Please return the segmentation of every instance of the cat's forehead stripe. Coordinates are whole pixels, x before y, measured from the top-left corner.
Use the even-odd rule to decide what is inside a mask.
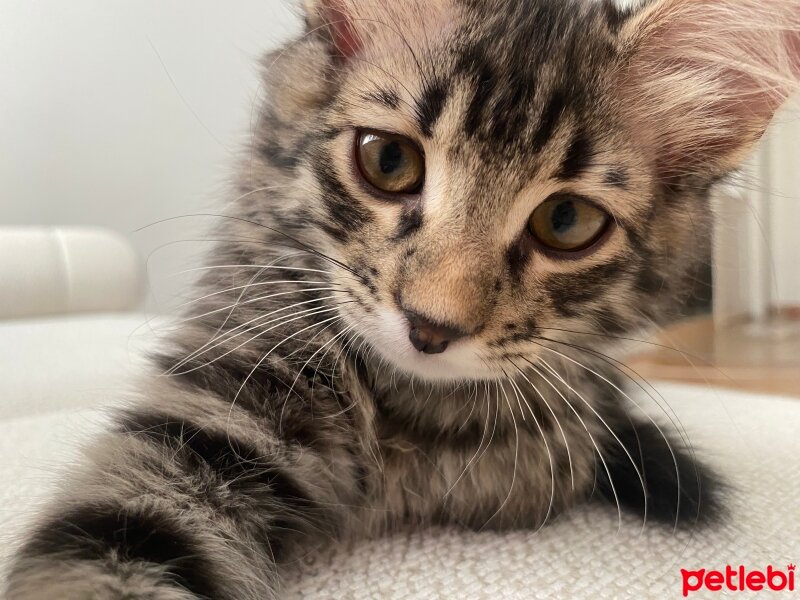
[[[464,118],[464,132],[467,137],[474,137],[483,123],[486,106],[494,95],[496,84],[496,79],[494,71],[486,58],[485,49],[478,45],[472,45],[462,51],[456,67],[456,72],[469,81],[470,85],[474,87],[474,93]]]
[[[558,173],[557,178],[563,181],[571,180],[580,177],[588,168],[592,161],[594,153],[594,146],[592,141],[586,131],[579,129],[574,135]]]
[[[543,112],[538,129],[533,139],[532,148],[533,152],[541,152],[551,139],[557,128],[566,107],[566,99],[564,93],[560,90],[556,90],[552,95]]]
[[[450,84],[441,78],[435,78],[425,83],[421,96],[417,104],[416,111],[420,129],[424,136],[430,138],[433,133],[433,129],[436,123],[443,111],[450,93]]]
[[[384,88],[376,90],[363,95],[364,100],[377,103],[386,108],[397,110],[400,105],[400,96],[396,91]]]

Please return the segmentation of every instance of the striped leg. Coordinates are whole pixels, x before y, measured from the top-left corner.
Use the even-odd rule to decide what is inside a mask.
[[[333,537],[348,516],[338,507],[354,505],[353,453],[332,447],[314,450],[274,435],[277,427],[242,410],[190,396],[158,408],[141,408],[122,416],[118,429],[91,450],[89,467],[71,480],[64,493],[20,551],[8,581],[8,600],[197,600],[262,600],[275,597],[278,589],[277,567],[301,545],[308,547]]]

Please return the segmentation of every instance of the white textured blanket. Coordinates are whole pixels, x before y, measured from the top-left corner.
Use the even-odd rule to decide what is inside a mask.
[[[357,545],[297,562],[289,575],[284,598],[424,600],[441,598],[500,599],[597,599],[608,598],[665,599],[682,597],[681,569],[724,569],[728,565],[762,571],[769,565],[785,571],[788,564],[800,562],[800,401],[665,385],[658,388],[680,418],[699,452],[718,468],[730,482],[731,517],[724,527],[707,533],[673,535],[671,531],[648,526],[644,531],[634,519],[624,518],[620,526],[615,508],[587,507],[562,517],[538,533],[466,533],[449,530],[425,531]],[[19,405],[0,422],[0,559],[9,553],[29,514],[46,495],[62,466],[75,459],[76,445],[104,422],[103,412],[77,403],[70,409],[20,416]],[[118,386],[96,376],[99,360],[108,360],[109,348],[104,348],[105,359],[77,353],[68,390],[51,387],[26,390],[30,404],[56,406],[49,398],[64,394],[77,399],[86,390],[110,400]],[[132,323],[103,321],[75,323],[76,344],[86,347],[88,337],[108,333],[105,339],[125,344],[128,335],[111,335]],[[702,592],[691,593],[692,598],[794,598],[800,593]],[[28,373],[35,374],[43,357],[32,348]],[[0,380],[0,395],[4,400],[19,391]],[[108,368],[124,379],[123,358]],[[27,356],[16,353],[17,368],[21,368]],[[91,376],[81,381],[81,369],[90,369]],[[7,341],[0,326],[0,352]]]

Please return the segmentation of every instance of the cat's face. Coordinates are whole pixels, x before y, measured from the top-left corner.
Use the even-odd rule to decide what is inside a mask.
[[[584,52],[604,50],[595,35],[611,36],[600,19],[586,23],[583,36],[578,31],[549,46],[542,43],[531,24],[524,24],[508,39],[514,20],[508,19],[493,36],[486,25],[426,44],[411,40],[420,64],[400,44],[357,65],[345,77],[334,113],[342,129],[327,147],[332,174],[342,185],[341,203],[356,208],[366,218],[333,245],[338,257],[367,275],[368,284],[343,278],[338,282],[360,302],[342,308],[349,320],[386,360],[413,374],[429,378],[497,377],[512,370],[540,352],[537,336],[562,338],[558,329],[620,334],[644,319],[635,309],[645,308],[653,288],[641,282],[659,267],[652,252],[642,250],[642,243],[665,250],[666,229],[679,249],[695,246],[692,231],[657,213],[648,163],[636,151],[599,89],[605,84]],[[413,344],[411,334],[418,318],[445,328],[422,352]],[[682,208],[701,223],[702,204],[693,201]]]
[[[645,85],[648,67],[636,63],[635,44],[659,14],[626,15],[604,4],[555,0],[474,2],[411,2],[391,9],[365,0],[312,2],[310,28],[325,31],[291,59],[311,62],[297,77],[319,70],[324,78],[292,83],[285,67],[273,82],[276,112],[287,102],[311,141],[291,175],[304,191],[301,212],[317,225],[313,240],[325,253],[349,267],[336,270],[335,283],[351,301],[340,308],[348,327],[390,364],[407,373],[431,380],[495,378],[511,374],[552,351],[554,340],[596,347],[663,318],[685,293],[694,268],[708,257],[709,184],[732,166],[764,121],[720,124],[720,135],[735,131],[741,139],[720,150],[721,140],[707,140],[713,151],[701,156],[682,116],[675,115],[675,124],[650,122],[655,110],[647,102],[680,103],[677,98],[651,98],[661,80]],[[699,129],[713,117],[697,113]],[[305,91],[275,89],[288,83]]]

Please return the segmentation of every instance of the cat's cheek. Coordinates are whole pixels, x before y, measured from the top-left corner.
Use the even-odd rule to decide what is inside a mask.
[[[496,379],[501,374],[491,369],[480,356],[479,342],[467,339],[453,343],[444,353],[436,355],[425,354],[415,349],[409,340],[409,323],[398,311],[386,308],[379,308],[369,318],[359,319],[361,326],[357,328],[361,336],[376,353],[391,365],[405,374],[433,382],[472,381],[490,379]]]

